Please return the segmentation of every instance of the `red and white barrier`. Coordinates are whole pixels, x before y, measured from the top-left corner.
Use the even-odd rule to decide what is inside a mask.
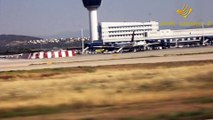
[[[75,52],[72,50],[61,50],[57,51],[52,51],[42,52],[38,52],[32,53],[29,57],[29,59],[45,59],[56,58],[60,58],[71,57],[75,56]]]

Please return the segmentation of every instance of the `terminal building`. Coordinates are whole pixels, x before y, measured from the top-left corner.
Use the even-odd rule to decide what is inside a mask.
[[[135,31],[135,40],[142,40],[143,37],[144,39],[145,34],[149,32],[157,32],[159,29],[159,23],[154,21],[149,21],[151,22],[104,22],[100,23],[100,38],[103,42],[121,42],[130,41],[132,37],[133,31]]]
[[[160,30],[159,27],[159,23],[155,21],[152,21],[148,22],[105,22],[99,23],[99,36],[103,43],[107,43],[126,42],[131,41],[132,36],[134,31],[134,40],[137,41],[156,40],[168,42],[175,42],[180,41],[178,42],[203,41],[211,39],[212,39],[213,35],[213,28],[204,28],[190,29],[172,30],[168,29]]]

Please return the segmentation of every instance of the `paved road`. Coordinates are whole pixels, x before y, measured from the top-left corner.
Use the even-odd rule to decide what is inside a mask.
[[[213,60],[213,47],[203,47],[201,48],[188,48],[170,49],[154,51],[150,51],[135,53],[116,54],[102,55],[89,55],[77,56],[70,58],[52,59],[30,60],[18,59],[20,60],[10,60],[0,59],[0,71],[22,70],[29,70],[36,69],[51,68],[68,67],[89,66],[113,65],[120,64],[125,64],[144,63],[148,63],[165,62],[186,61],[190,61],[209,60]]]

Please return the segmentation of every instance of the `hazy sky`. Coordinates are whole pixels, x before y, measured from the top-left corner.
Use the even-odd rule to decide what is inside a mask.
[[[88,30],[88,11],[83,7],[82,0],[0,0],[0,34],[16,34],[38,36],[45,36],[58,35],[58,37],[64,37],[59,35],[62,33],[71,33],[70,37],[76,33],[75,36],[79,32],[81,28]],[[99,17],[99,21],[137,21],[142,22],[146,21],[153,20],[161,22],[168,21],[180,22],[187,21],[191,22],[208,21],[213,21],[213,0],[103,0],[102,5],[98,11]],[[186,19],[176,14],[176,9],[181,9],[184,3],[193,8],[193,13]]]

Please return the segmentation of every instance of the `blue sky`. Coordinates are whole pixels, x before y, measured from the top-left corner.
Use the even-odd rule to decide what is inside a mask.
[[[0,0],[0,34],[14,34],[29,35],[43,37],[48,37],[52,36],[57,37],[73,37],[80,36],[80,29],[88,30],[88,11],[84,8],[81,0]],[[99,15],[99,21],[107,22],[110,21],[137,21],[142,22],[146,21],[153,20],[161,22],[169,22],[173,21],[177,23],[187,21],[191,22],[208,21],[213,21],[213,0],[103,0],[102,5],[99,9],[98,13]],[[193,8],[193,13],[186,19],[185,19],[175,13],[177,9],[181,9],[184,3]]]

